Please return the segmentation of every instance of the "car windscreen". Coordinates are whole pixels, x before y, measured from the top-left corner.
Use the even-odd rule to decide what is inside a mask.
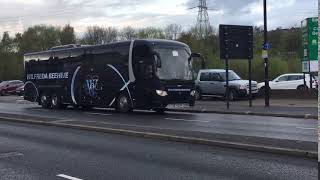
[[[241,80],[241,77],[236,74],[235,72],[231,71],[228,72],[229,78],[228,76],[229,80],[229,81],[240,80]],[[223,80],[226,81],[226,72],[220,72],[220,75]]]

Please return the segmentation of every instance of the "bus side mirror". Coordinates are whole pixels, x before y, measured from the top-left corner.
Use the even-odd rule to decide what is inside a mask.
[[[201,59],[202,63],[201,61],[201,68],[204,69],[206,68],[206,65],[204,57],[199,53],[192,53],[189,58],[188,60],[191,61],[192,58],[197,58]]]
[[[162,65],[161,60],[160,54],[158,52],[154,52],[153,54],[156,67],[161,68]]]
[[[200,53],[192,53],[189,58],[190,61],[191,59],[192,58],[201,58],[202,57]]]

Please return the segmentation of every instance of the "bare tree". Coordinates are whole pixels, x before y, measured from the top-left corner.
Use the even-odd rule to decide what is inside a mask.
[[[157,39],[163,39],[165,38],[165,34],[163,30],[159,28],[151,27],[146,27],[148,28],[143,28],[138,31],[138,37],[140,38]]]
[[[137,38],[137,33],[135,29],[130,26],[126,26],[128,27],[123,28],[121,32],[121,38],[124,40],[132,40]]]
[[[182,31],[182,26],[177,24],[171,24],[169,25],[164,29],[165,33],[166,39],[175,40],[177,40]]]
[[[102,45],[103,44],[117,41],[118,39],[118,30],[116,28],[112,27],[108,27],[104,29],[104,37]]]
[[[103,44],[117,41],[118,36],[118,32],[116,28],[112,27],[102,28],[104,27],[95,26],[91,26],[87,28],[87,31],[86,31],[82,40],[82,43],[95,45],[96,44]]]

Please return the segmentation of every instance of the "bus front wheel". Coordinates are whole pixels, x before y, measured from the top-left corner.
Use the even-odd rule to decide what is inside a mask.
[[[130,102],[130,100],[127,95],[123,94],[121,94],[117,99],[117,104],[116,109],[118,112],[125,113],[130,112],[132,109]]]

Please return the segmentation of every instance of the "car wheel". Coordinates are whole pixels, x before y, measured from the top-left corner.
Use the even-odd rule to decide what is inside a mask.
[[[41,104],[42,108],[49,108],[50,106],[50,102],[48,97],[44,94],[42,96],[41,94],[40,102],[40,106]]]
[[[126,113],[132,110],[131,103],[130,105],[130,100],[127,95],[123,94],[121,94],[117,99],[117,104],[116,109],[117,111],[122,113]]]
[[[3,90],[0,92],[1,97],[2,96],[6,95],[5,94]]]
[[[230,101],[234,101],[236,98],[236,91],[232,89],[230,89],[228,95]]]
[[[308,90],[308,87],[304,85],[301,85],[297,87],[297,90],[301,92]]]
[[[195,92],[195,100],[201,100],[202,98],[202,97],[201,93],[199,89],[196,89]]]

